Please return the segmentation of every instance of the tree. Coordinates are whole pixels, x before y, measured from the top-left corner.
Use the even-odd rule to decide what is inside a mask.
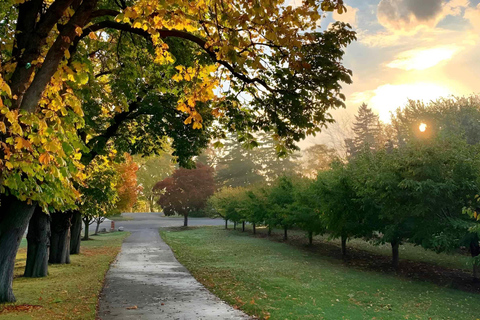
[[[398,248],[402,241],[409,241],[440,252],[460,246],[458,239],[464,236],[467,228],[459,228],[468,217],[462,213],[463,209],[478,191],[479,164],[474,160],[477,150],[468,146],[465,141],[456,137],[434,137],[428,140],[409,141],[403,147],[378,152],[374,154],[357,156],[355,163],[358,169],[355,174],[358,184],[357,189],[364,201],[370,202],[379,209],[378,218],[381,228],[380,241],[392,243],[393,267],[398,268]]]
[[[130,211],[137,200],[137,196],[141,191],[142,187],[137,185],[137,177],[138,165],[134,162],[132,157],[128,154],[125,154],[124,157],[125,158],[124,162],[117,165],[116,168],[118,179],[117,188],[118,200],[115,205],[115,213],[128,212]]]
[[[378,116],[364,103],[358,108],[358,112],[355,116],[355,121],[352,128],[355,138],[346,140],[349,155],[355,155],[363,149],[374,150],[378,149],[379,147],[383,147],[382,142],[382,131],[383,129]]]
[[[137,172],[137,179],[138,183],[142,188],[139,199],[143,199],[147,202],[149,211],[154,212],[155,195],[153,189],[155,183],[164,179],[173,173],[174,169],[174,164],[173,159],[170,154],[165,152],[158,156],[153,156],[146,158],[134,158],[135,162],[139,164],[139,168]]]
[[[157,203],[161,206],[166,216],[178,214],[184,216],[184,226],[188,226],[188,214],[193,211],[199,210],[205,207],[207,200],[215,192],[215,184],[213,174],[214,170],[210,167],[197,162],[195,169],[191,169],[179,168],[169,177],[159,182],[154,186],[154,190],[159,196]]]
[[[46,211],[72,209],[80,196],[75,186],[81,184],[84,177],[79,151],[84,150],[85,143],[77,133],[84,123],[82,103],[77,92],[87,83],[97,78],[94,72],[98,70],[97,55],[88,50],[114,33],[128,32],[139,35],[151,43],[157,64],[174,62],[169,50],[165,38],[180,38],[197,44],[215,64],[215,68],[197,63],[195,67],[176,66],[178,73],[175,78],[181,93],[176,105],[193,129],[203,128],[206,123],[199,110],[204,103],[215,98],[213,91],[218,82],[216,75],[230,75],[231,89],[236,90],[205,109],[216,115],[225,115],[223,123],[235,124],[231,130],[270,129],[280,136],[282,145],[288,147],[329,120],[325,116],[326,109],[343,106],[339,81],[350,82],[350,72],[338,63],[343,55],[342,48],[354,39],[354,33],[339,23],[333,29],[314,35],[311,30],[316,29],[320,5],[310,2],[298,8],[280,7],[276,1],[266,9],[256,3],[240,0],[216,11],[217,2],[202,2],[192,6],[190,1],[160,3],[144,1],[135,2],[128,8],[124,2],[56,0],[52,1],[32,0],[16,4],[12,0],[1,8],[9,13],[0,31],[6,41],[1,50],[2,60],[1,88],[3,120],[0,129],[2,133],[2,211],[0,237],[0,273],[1,277],[0,301],[14,301],[11,282],[15,254],[18,248],[14,241],[24,232],[37,203]],[[251,109],[238,110],[236,96],[239,91],[249,92],[253,97]],[[323,10],[344,10],[342,1],[325,1],[320,4]],[[183,140],[178,134],[179,147],[191,144]],[[321,69],[329,69],[328,77],[323,76]],[[115,116],[122,117],[126,115],[120,109]],[[213,73],[217,68],[221,68],[227,72]],[[251,37],[245,38],[243,29],[248,31]],[[267,45],[270,50],[260,50]],[[173,15],[168,12],[183,13]]]
[[[216,173],[215,178],[218,185],[230,187],[244,187],[264,181],[266,179],[260,173],[261,166],[257,163],[258,159],[256,155],[256,149],[246,148],[239,142],[232,138],[224,142],[222,150],[217,154],[218,160],[216,164]]]
[[[207,205],[213,208],[217,214],[219,214],[225,221],[225,227],[227,230],[228,224],[228,220],[235,221],[233,223],[244,222],[246,217],[244,215],[245,211],[244,208],[246,199],[245,198],[246,196],[245,189],[241,187],[231,188],[233,187],[223,187],[208,199]]]
[[[87,177],[85,186],[81,188],[82,194],[82,202],[79,207],[84,225],[84,240],[89,240],[89,226],[93,223],[95,219],[99,219],[113,213],[117,206],[119,199],[119,191],[120,174],[112,163],[115,157],[114,152],[107,156],[99,156],[94,159],[87,168]]]
[[[295,225],[308,234],[309,245],[313,245],[313,236],[326,232],[325,223],[321,217],[321,213],[322,213],[320,205],[319,196],[315,187],[314,181],[306,178],[297,180],[294,186],[294,202],[292,206],[291,214],[294,215]]]
[[[314,185],[318,201],[317,205],[320,209],[322,213],[321,218],[332,238],[341,238],[342,254],[345,257],[347,253],[346,248],[346,243],[349,238],[362,237],[367,237],[371,235],[373,231],[377,231],[379,227],[375,220],[376,216],[366,208],[374,209],[366,201],[362,203],[363,199],[358,195],[354,172],[350,167],[360,168],[353,164],[346,165],[340,162],[335,162],[332,166],[331,170],[319,172]]]
[[[284,240],[288,240],[288,229],[292,227],[295,223],[295,217],[292,213],[293,204],[295,200],[294,195],[294,185],[291,177],[283,176],[275,181],[268,189],[267,196],[268,205],[267,210],[267,219],[266,221],[269,228],[269,233],[274,226],[281,226],[284,230]]]
[[[309,177],[316,177],[318,171],[323,171],[329,169],[331,164],[334,160],[338,159],[338,155],[336,150],[327,146],[323,144],[316,144],[304,150],[303,157],[299,160],[301,168],[300,170],[303,175]]]

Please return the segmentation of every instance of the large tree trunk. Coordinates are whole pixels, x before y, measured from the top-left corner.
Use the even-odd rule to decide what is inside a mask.
[[[346,236],[342,235],[341,238],[341,244],[342,256],[345,258],[347,254],[346,246],[347,238]]]
[[[50,226],[50,216],[44,213],[38,205],[31,219],[29,224],[27,238],[28,244],[26,265],[24,273],[24,277],[46,277],[48,274],[48,259],[51,233]]]
[[[242,221],[242,232],[245,232],[245,221]]]
[[[397,240],[395,240],[391,242],[392,250],[392,266],[393,266],[395,270],[398,270],[399,264],[399,241]]]
[[[81,212],[77,210],[76,209],[73,213],[71,221],[72,225],[70,229],[71,233],[70,248],[70,254],[80,254],[81,239],[82,221]]]
[[[288,240],[288,232],[287,234],[288,228],[286,227],[284,227],[284,235],[283,239],[284,241]]]
[[[67,212],[53,212],[51,215],[52,218],[51,223],[51,243],[50,250],[49,263],[56,264],[70,264],[70,231],[72,211]]]
[[[477,236],[474,236],[474,237],[470,243],[470,252],[472,257],[474,258],[480,255],[480,249],[479,240]],[[479,265],[475,263],[473,265],[473,281],[475,282],[479,282],[478,273]]]
[[[313,233],[314,232],[310,231],[308,233],[309,244],[310,246],[313,245]]]
[[[86,219],[83,219],[84,225],[84,238],[81,240],[90,240],[89,237],[89,231],[90,221]]]
[[[184,227],[187,227],[188,225],[188,214],[184,214]]]
[[[253,228],[253,234],[256,234],[256,227],[255,223],[252,224]]]
[[[238,222],[234,221],[234,230],[236,230],[237,223]]]
[[[36,204],[29,204],[19,200],[12,196],[1,196],[0,219],[0,303],[11,302],[15,302],[15,297],[12,290],[12,286],[14,271],[15,259],[22,238],[24,234],[30,219],[32,217]]]
[[[228,229],[228,219],[225,218],[225,229]]]

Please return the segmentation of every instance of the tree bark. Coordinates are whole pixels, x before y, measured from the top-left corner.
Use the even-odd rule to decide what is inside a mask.
[[[245,232],[245,221],[242,221],[242,232]]]
[[[72,219],[71,221],[72,225],[70,229],[71,234],[70,247],[70,254],[80,254],[81,238],[82,223],[81,212],[77,210],[73,212]]]
[[[228,219],[225,219],[225,229],[228,229]]]
[[[96,226],[95,233],[94,235],[98,235],[99,229],[100,223],[101,225],[101,221],[99,218],[96,222]]]
[[[51,243],[50,250],[49,263],[56,264],[70,264],[70,234],[71,218],[72,214],[71,210],[66,212],[53,212],[51,215]]]
[[[84,232],[84,238],[81,240],[90,240],[89,237],[89,231],[90,221],[88,221],[88,220],[84,218],[83,220],[85,229]]]
[[[237,223],[238,222],[234,221],[234,230],[236,230]]]
[[[254,222],[253,225],[253,234],[256,234],[256,226]]]
[[[1,196],[0,221],[0,303],[11,302],[15,302],[15,297],[13,293],[12,286],[14,271],[15,260],[19,245],[24,234],[30,219],[32,217],[36,204],[28,204],[12,196]]]
[[[184,214],[184,227],[187,227],[188,225],[188,214]]]
[[[51,233],[50,226],[50,216],[44,213],[41,207],[37,206],[31,219],[29,224],[27,238],[28,244],[26,265],[24,273],[24,277],[46,277],[48,274],[48,264],[50,240]]]
[[[399,241],[397,240],[395,240],[391,242],[392,250],[392,265],[396,271],[398,271],[399,263]]]
[[[308,234],[309,244],[310,246],[313,245],[313,232],[309,231]]]
[[[346,246],[347,238],[346,236],[342,235],[341,238],[341,244],[342,256],[345,258],[347,254]]]
[[[283,239],[284,241],[288,240],[288,233],[287,232],[288,228],[286,227],[284,227],[284,235]]]
[[[470,243],[470,252],[472,257],[474,258],[480,255],[480,251],[479,238],[476,236],[475,235]],[[479,282],[478,273],[479,266],[474,261],[473,266],[473,281],[475,282]]]

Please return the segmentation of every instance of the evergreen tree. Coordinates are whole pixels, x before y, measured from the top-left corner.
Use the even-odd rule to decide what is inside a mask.
[[[381,145],[382,135],[382,126],[378,116],[364,103],[359,107],[357,115],[355,115],[355,121],[352,128],[354,135],[353,139],[346,139],[345,142],[350,156],[356,155],[360,150],[365,149],[376,150]]]

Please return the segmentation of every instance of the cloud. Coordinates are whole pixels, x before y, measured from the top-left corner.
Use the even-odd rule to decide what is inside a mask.
[[[407,70],[407,71],[414,70],[424,70],[435,66],[444,61],[450,60],[453,56],[463,48],[455,45],[448,46],[440,46],[432,48],[423,48],[410,50],[402,52],[395,57],[396,58],[385,66],[392,68]]]
[[[480,32],[480,4],[478,4],[476,8],[472,8],[470,7],[466,9],[464,16],[464,18],[468,20],[472,26],[474,32]]]
[[[435,28],[439,22],[449,15],[459,16],[464,8],[468,7],[470,1],[466,0],[453,0],[449,1],[443,0],[381,0],[377,8],[377,17],[380,24],[389,30],[394,32],[413,33],[422,28]]]
[[[357,14],[359,9],[358,8],[354,8],[350,6],[346,5],[347,11],[341,14],[338,14],[335,10],[333,14],[333,19],[347,23],[348,23],[353,26],[357,26]]]
[[[390,122],[390,113],[406,105],[409,99],[416,100],[422,100],[426,102],[451,95],[452,94],[451,90],[439,84],[424,82],[417,83],[397,84],[396,85],[390,84],[382,85],[373,90],[353,93],[350,97],[349,102],[359,104],[363,102],[367,103],[373,110],[379,114],[380,120],[386,122]]]

